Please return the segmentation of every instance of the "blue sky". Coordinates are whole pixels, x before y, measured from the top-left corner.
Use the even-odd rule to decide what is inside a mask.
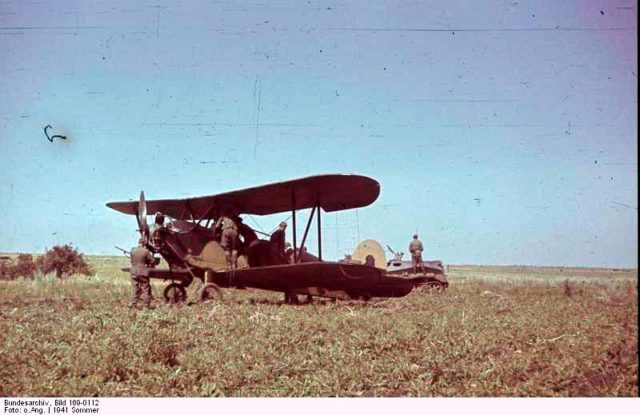
[[[104,207],[107,201],[134,199],[143,188],[148,199],[210,194],[320,173],[353,173],[371,176],[381,183],[381,197],[371,207],[324,215],[324,258],[336,258],[353,251],[359,239],[373,238],[404,252],[416,229],[425,243],[427,258],[438,258],[447,263],[610,266],[637,268],[637,3],[633,1],[566,1],[310,2],[156,1],[103,1],[0,2],[0,211],[4,218],[0,234],[0,252],[38,252],[57,243],[71,242],[88,254],[117,254],[114,245],[129,246],[136,242],[135,220]],[[284,216],[255,218],[264,230],[271,230]],[[49,123],[53,134],[68,135],[67,141],[47,142],[42,130]]]

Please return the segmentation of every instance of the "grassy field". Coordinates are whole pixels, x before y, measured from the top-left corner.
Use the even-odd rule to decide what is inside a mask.
[[[359,302],[332,302],[319,300],[307,305],[282,305],[282,294],[248,290],[226,290],[222,301],[204,304],[195,303],[174,307],[162,305],[151,311],[127,310],[130,288],[128,277],[117,269],[127,264],[127,258],[89,257],[97,272],[93,277],[76,276],[62,282],[50,276],[0,283],[0,396],[637,396],[638,350],[637,271],[551,268],[450,266],[450,289],[443,293],[414,292],[405,298]],[[160,299],[163,285],[154,283],[154,295]]]

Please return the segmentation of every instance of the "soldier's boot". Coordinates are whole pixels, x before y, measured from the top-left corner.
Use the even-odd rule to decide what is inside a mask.
[[[142,301],[143,309],[150,309],[151,307],[151,297],[145,290],[142,296]]]

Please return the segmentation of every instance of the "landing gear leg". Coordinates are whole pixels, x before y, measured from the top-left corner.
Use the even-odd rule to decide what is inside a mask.
[[[299,304],[299,300],[297,294],[293,294],[289,292],[285,292],[285,298],[284,300],[286,304],[296,305]]]

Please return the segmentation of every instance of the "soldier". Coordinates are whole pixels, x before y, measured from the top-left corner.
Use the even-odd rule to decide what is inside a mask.
[[[165,220],[165,216],[161,212],[157,212],[155,216],[154,225],[151,226],[150,233],[150,237],[152,245],[156,248],[160,248],[162,244],[162,238],[161,234],[165,228],[164,224]]]
[[[252,228],[247,225],[243,223],[243,218],[237,217],[235,222],[237,226],[239,235],[243,238],[243,245],[245,250],[251,246],[254,242],[258,240],[258,237],[256,233]]]
[[[288,262],[285,258],[285,231],[287,226],[286,222],[281,222],[276,230],[271,234],[270,241],[272,249],[274,256],[278,259],[279,263],[284,263]]]
[[[423,243],[418,239],[418,235],[414,233],[413,239],[410,243],[409,248],[412,258],[413,272],[416,273],[418,267],[423,273],[422,261]]]
[[[232,270],[236,269],[238,252],[237,248],[238,242],[238,228],[235,222],[227,216],[220,216],[214,226],[214,231],[218,234],[220,234],[220,244],[225,253],[225,258],[227,265]]]
[[[130,308],[135,308],[142,295],[143,299],[143,302],[146,308],[150,308],[151,296],[151,289],[149,281],[149,269],[155,265],[155,260],[152,254],[144,245],[144,240],[141,238],[137,247],[132,248],[130,256],[131,264],[130,272],[132,285],[132,292]]]

